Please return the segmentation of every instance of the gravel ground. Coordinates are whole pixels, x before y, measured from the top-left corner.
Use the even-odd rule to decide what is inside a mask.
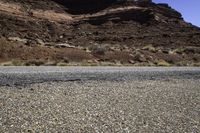
[[[0,86],[0,133],[19,133],[23,132],[32,133],[69,133],[140,133],[199,133],[200,131],[200,78],[192,79],[180,78],[146,79],[142,80],[133,78],[133,80],[106,81],[104,80],[72,81],[54,82],[36,83],[23,85],[9,86]]]

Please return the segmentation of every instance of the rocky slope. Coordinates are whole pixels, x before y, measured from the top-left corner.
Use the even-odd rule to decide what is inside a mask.
[[[73,1],[69,0],[45,0],[41,1],[35,0],[0,0],[0,62],[4,65],[8,65],[12,64],[17,65],[67,65],[71,64],[92,65],[155,65],[163,66],[178,65],[200,65],[200,28],[196,27],[191,24],[184,21],[180,13],[176,11],[166,4],[157,4],[150,2],[134,2],[130,1],[128,2],[113,0],[108,1],[88,0],[83,1],[77,0]]]

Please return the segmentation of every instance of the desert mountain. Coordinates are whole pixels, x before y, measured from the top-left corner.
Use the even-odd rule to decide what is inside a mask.
[[[200,28],[184,21],[181,14],[166,4],[156,4],[148,0],[65,0],[0,0],[0,62],[3,66],[12,64],[17,65],[64,65],[73,63],[77,64],[108,65],[149,65],[153,66],[158,65],[162,66],[177,65],[200,65]]]

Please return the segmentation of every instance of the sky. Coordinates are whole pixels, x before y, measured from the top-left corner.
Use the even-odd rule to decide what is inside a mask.
[[[192,23],[192,24],[197,26],[200,27],[200,0],[152,0],[156,3],[167,3],[172,7],[178,11],[182,14],[185,21]]]

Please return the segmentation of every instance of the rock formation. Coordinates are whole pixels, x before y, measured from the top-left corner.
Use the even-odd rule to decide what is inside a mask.
[[[184,21],[181,14],[166,4],[156,4],[149,0],[143,0],[139,1],[133,0],[63,0],[45,0],[41,1],[35,0],[0,0],[0,36],[4,43],[0,43],[0,62],[16,59],[26,61],[30,59],[54,60],[59,61],[68,59],[70,61],[76,61],[80,62],[84,60],[91,60],[97,63],[102,62],[119,62],[123,64],[130,63],[134,65],[158,65],[159,61],[168,62],[164,64],[179,65],[197,65],[200,61],[200,29],[193,25]],[[57,48],[61,44],[66,47]],[[12,40],[8,38],[18,38],[14,40]],[[22,52],[25,49],[30,52]],[[20,41],[18,40],[26,40],[26,42]],[[72,51],[76,51],[72,55]]]

